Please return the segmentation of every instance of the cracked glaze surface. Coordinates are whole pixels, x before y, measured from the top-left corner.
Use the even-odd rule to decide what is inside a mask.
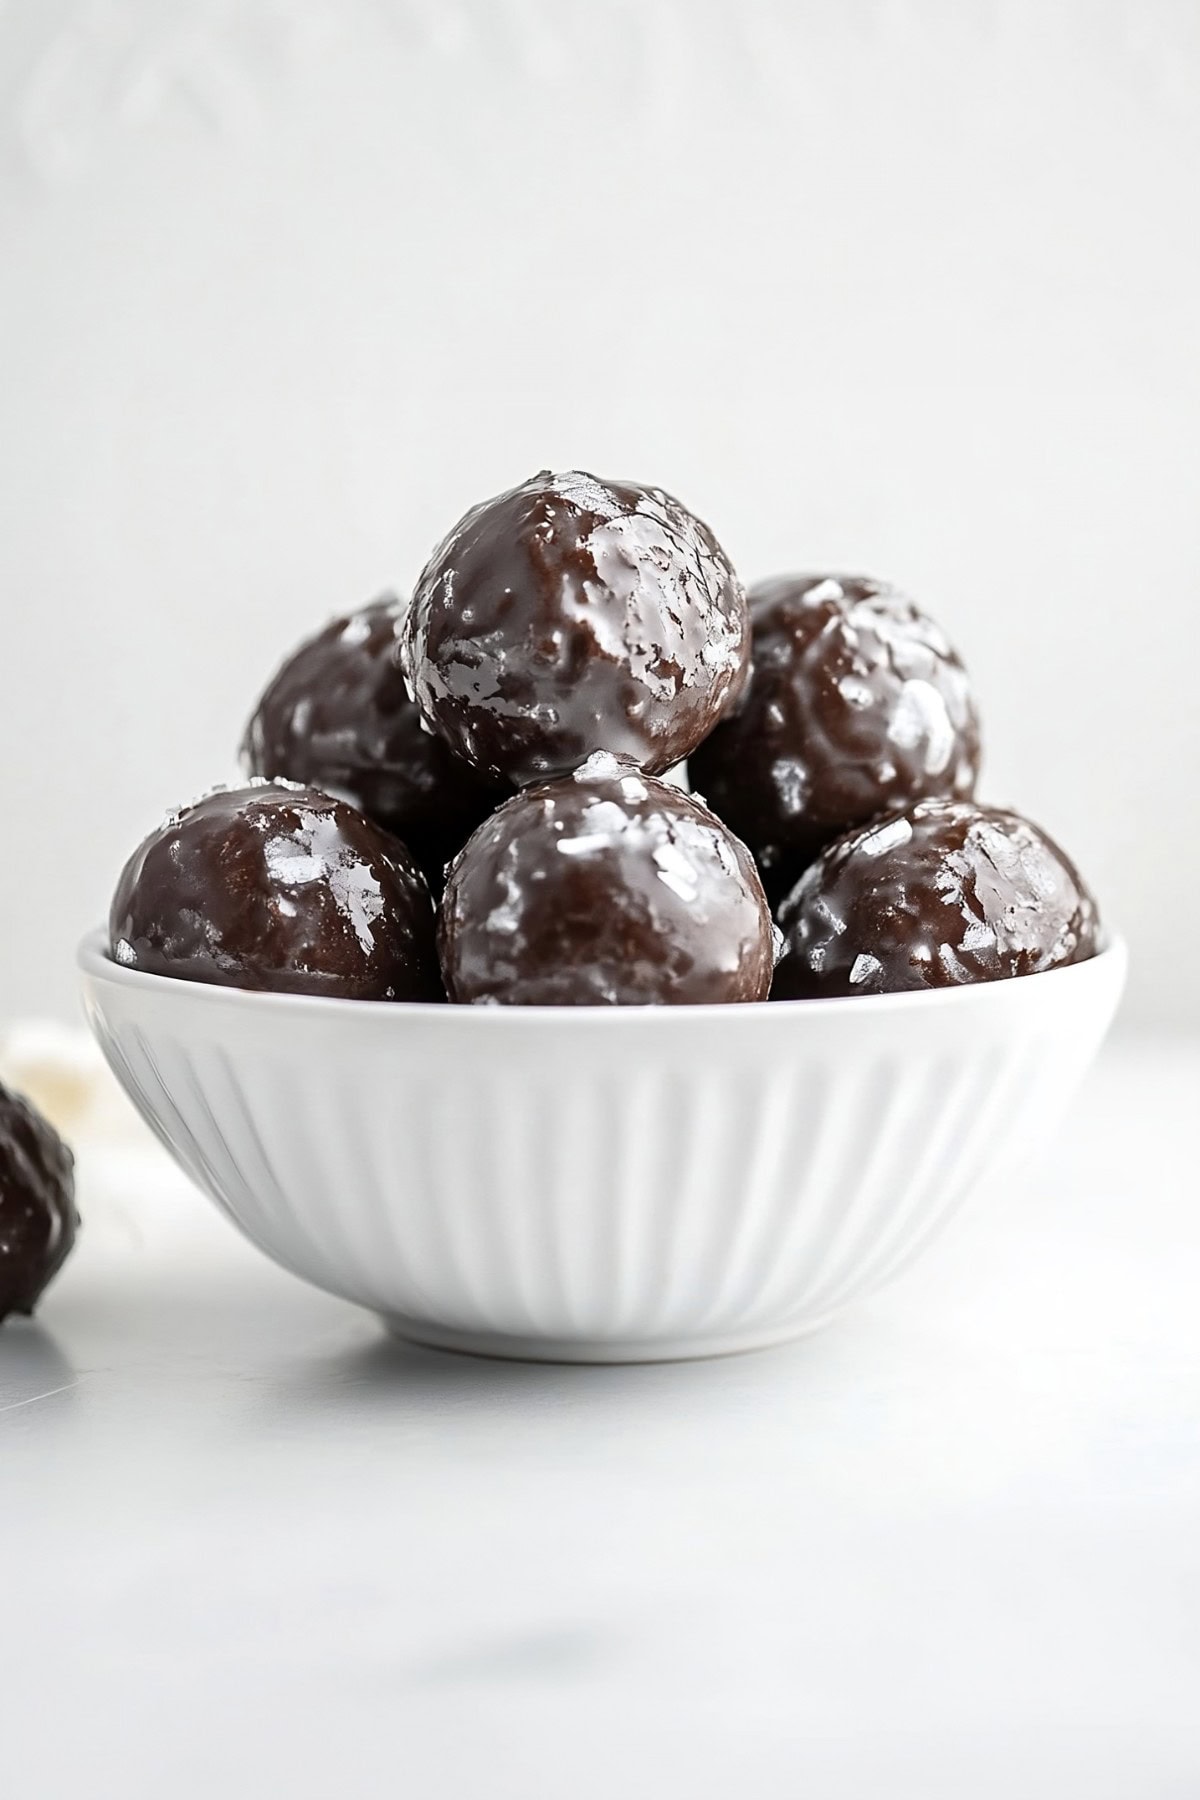
[[[344,802],[310,788],[254,783],[247,788],[215,791],[169,819],[135,850],[120,876],[110,913],[110,949],[116,962],[142,971],[243,988],[372,1000],[438,1000],[432,904],[424,880],[404,846]]]
[[[408,604],[389,596],[330,623],[295,649],[268,684],[246,729],[241,755],[249,774],[312,785],[342,797],[403,841],[433,886],[440,888],[444,866],[508,790],[487,784],[422,723],[399,666],[398,645]]]
[[[417,583],[404,650],[414,694],[428,723],[485,775],[522,784],[574,770],[596,749],[628,756],[654,775],[688,756],[740,692],[749,656],[749,627],[744,589],[710,529],[663,490],[601,480],[585,473],[542,473],[469,511],[434,553]]]
[[[888,585],[864,577],[803,575],[774,578],[750,590],[754,666],[741,707],[696,752],[689,767],[693,784],[754,852],[772,895],[781,895],[825,844],[855,824],[926,796],[972,794],[980,762],[979,722],[966,671],[938,625],[908,598]]]
[[[710,812],[693,798],[642,773],[633,762],[600,751],[569,777],[527,789],[507,803],[475,834],[451,869],[442,908],[440,938],[443,972],[451,998],[462,1002],[552,1005],[688,1004],[765,999],[770,985],[775,939],[767,905],[751,856]]]
[[[71,1152],[50,1124],[27,1100],[0,1084],[0,1323],[11,1313],[29,1314],[71,1251],[79,1222],[74,1203],[74,1161]]]
[[[1022,976],[1085,960],[1099,949],[1100,929],[1095,903],[1070,859],[1045,832],[1013,811],[948,800],[928,800],[853,832],[829,847],[800,880],[779,911],[787,947],[772,990],[775,999],[847,995],[950,986]]]

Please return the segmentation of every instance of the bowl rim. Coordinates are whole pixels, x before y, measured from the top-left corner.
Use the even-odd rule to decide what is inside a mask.
[[[465,1021],[475,1021],[488,1030],[504,1029],[504,1023],[536,1022],[544,1028],[580,1024],[610,1029],[635,1023],[642,1030],[669,1029],[682,1023],[731,1025],[751,1018],[780,1020],[799,1014],[808,1019],[840,1017],[892,1017],[905,1012],[1021,1003],[1046,992],[1045,983],[1057,983],[1065,1001],[1067,984],[1107,979],[1123,980],[1129,958],[1123,935],[1110,931],[1102,948],[1085,961],[1025,976],[933,989],[775,1001],[688,1005],[569,1006],[481,1004],[456,1006],[445,1002],[375,1001],[320,995],[275,993],[152,973],[122,966],[109,954],[107,929],[100,927],[87,932],[77,948],[76,962],[86,979],[134,994],[157,995],[208,1006],[244,1009],[247,1013],[358,1019],[441,1021],[443,1029],[462,1029]]]

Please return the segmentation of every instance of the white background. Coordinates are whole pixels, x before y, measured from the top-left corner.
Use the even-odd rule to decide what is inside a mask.
[[[1018,803],[1065,840],[1136,949],[1130,1011],[1144,1022],[1180,1022],[1197,1011],[1200,965],[1182,934],[1200,875],[1195,797],[1200,649],[1200,10],[1188,0],[864,0],[850,5],[571,0],[10,0],[0,10],[0,717],[6,859],[0,894],[0,1013],[73,1009],[73,940],[100,915],[123,856],[167,807],[227,774],[246,711],[289,641],[333,611],[412,580],[431,544],[467,504],[543,465],[580,466],[662,482],[709,517],[748,579],[786,567],[859,567],[903,582],[942,616],[975,670],[989,727],[985,794]]]

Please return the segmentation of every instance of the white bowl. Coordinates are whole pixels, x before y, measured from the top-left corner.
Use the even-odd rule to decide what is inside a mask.
[[[502,1355],[592,1361],[685,1357],[750,1348],[804,1333],[896,1274],[939,1229],[983,1174],[1028,1147],[1058,1116],[1100,1044],[1121,994],[1127,957],[1119,942],[1089,962],[1047,974],[944,991],[744,1006],[616,1009],[487,1008],[371,1003],[258,994],[132,972],[112,962],[98,933],[80,947],[86,1014],[117,1077],[172,1155],[254,1243],[288,1270],[381,1314],[401,1335],[436,1345]]]

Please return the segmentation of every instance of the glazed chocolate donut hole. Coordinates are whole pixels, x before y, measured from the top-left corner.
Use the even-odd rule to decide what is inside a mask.
[[[772,999],[857,995],[951,986],[1023,976],[1086,960],[1096,953],[1101,935],[1096,906],[1073,863],[1045,832],[1015,812],[966,802],[932,799],[869,824],[827,847],[779,908],[786,948],[773,987]]]
[[[559,1006],[745,1002],[767,998],[776,944],[769,911],[750,853],[695,798],[643,773],[633,761],[600,751],[571,776],[523,790],[478,830],[451,867],[441,909],[439,937],[444,979],[452,1001]]]
[[[405,658],[414,695],[427,723],[486,778],[521,785],[573,771],[595,750],[625,755],[654,775],[687,758],[741,690],[750,650],[745,593],[725,553],[707,526],[663,490],[576,473],[542,473],[469,511],[435,551],[417,583],[405,639]]]
[[[0,1323],[11,1314],[31,1315],[45,1288],[61,1268],[73,1246],[79,1222],[74,1203],[74,1161],[70,1150],[43,1116],[27,1100],[0,1084]]]
[[[169,819],[137,848],[120,875],[110,914],[110,952],[118,963],[129,968],[201,982],[267,991],[370,1000],[432,1000],[442,998],[436,963],[433,908],[426,883],[404,846],[348,804],[314,789],[264,782],[241,789],[215,791]]]

